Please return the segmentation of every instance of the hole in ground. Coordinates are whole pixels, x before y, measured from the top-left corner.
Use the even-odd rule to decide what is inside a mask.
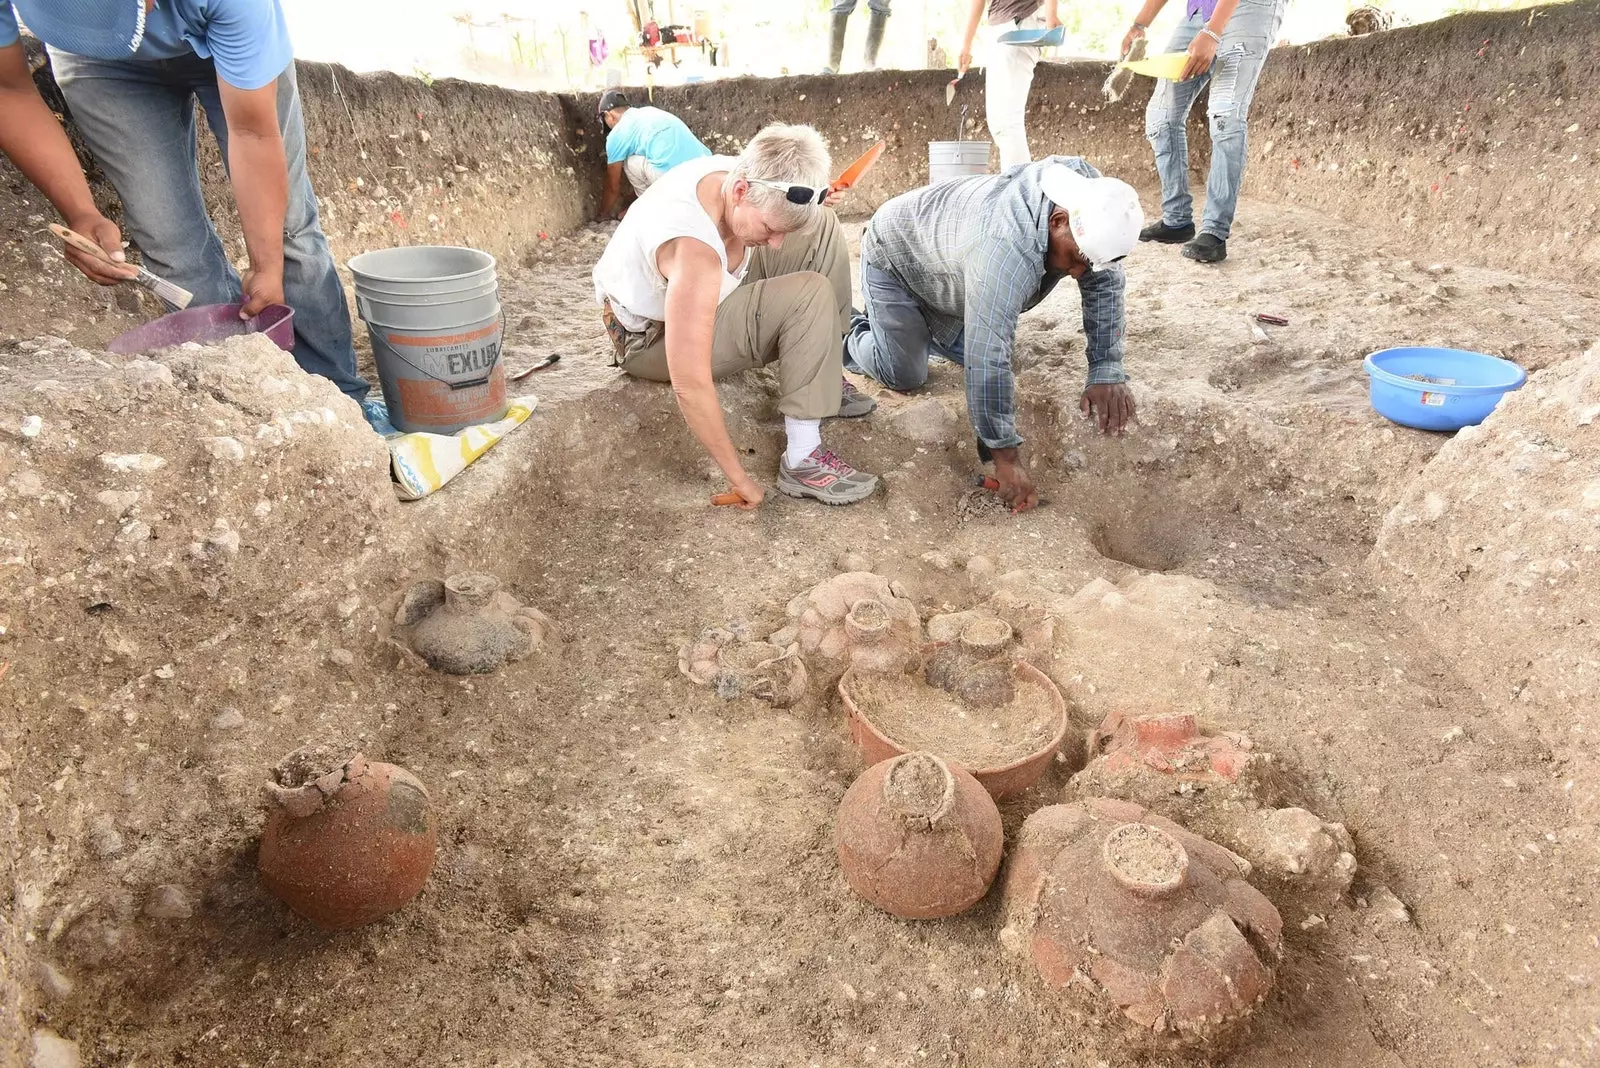
[[[1178,568],[1188,560],[1196,545],[1197,518],[1186,509],[1173,507],[1171,502],[1147,498],[1103,516],[1091,527],[1090,540],[1093,547],[1101,556],[1147,571],[1168,572]]]

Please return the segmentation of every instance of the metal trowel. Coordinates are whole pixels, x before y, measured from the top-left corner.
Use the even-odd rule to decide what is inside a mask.
[[[957,89],[958,84],[964,76],[966,72],[961,72],[947,84],[945,95],[947,107],[952,103]]]

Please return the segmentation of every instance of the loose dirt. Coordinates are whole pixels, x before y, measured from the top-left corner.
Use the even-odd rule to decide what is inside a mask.
[[[951,921],[907,925],[858,900],[840,876],[830,839],[834,809],[860,765],[824,678],[791,710],[719,698],[678,675],[676,652],[709,625],[783,626],[783,606],[856,551],[930,613],[967,609],[1000,591],[1041,608],[1057,623],[1049,673],[1090,727],[1113,708],[1183,707],[1217,728],[1246,731],[1292,773],[1293,802],[1351,828],[1362,870],[1351,897],[1290,932],[1276,992],[1224,1063],[1244,1067],[1588,1063],[1600,957],[1592,941],[1595,835],[1566,790],[1592,710],[1534,682],[1523,717],[1507,716],[1505,689],[1457,653],[1494,609],[1493,584],[1526,568],[1504,559],[1469,581],[1471,616],[1451,611],[1450,546],[1510,548],[1491,521],[1521,496],[1513,422],[1482,430],[1506,465],[1445,545],[1390,513],[1431,515],[1419,476],[1438,452],[1451,482],[1472,481],[1476,451],[1386,424],[1368,411],[1359,359],[1389,342],[1460,342],[1569,375],[1600,302],[1587,290],[1459,264],[1434,270],[1387,248],[1384,234],[1246,200],[1226,266],[1208,270],[1144,245],[1130,261],[1128,363],[1141,413],[1135,434],[1103,439],[1077,416],[1084,350],[1070,286],[1021,322],[1019,421],[1046,510],[961,524],[954,512],[977,466],[965,429],[931,445],[896,431],[896,414],[925,399],[878,390],[879,413],[823,428],[830,446],[887,482],[881,497],[841,510],[772,497],[753,515],[707,507],[717,489],[666,388],[619,380],[609,367],[586,273],[608,232],[599,226],[550,243],[547,257],[505,271],[513,358],[565,357],[534,379],[539,413],[439,495],[401,507],[384,484],[382,449],[340,398],[258,352],[127,362],[35,340],[0,352],[0,568],[4,581],[0,739],[14,824],[0,824],[8,963],[0,987],[18,1022],[75,1040],[87,1065],[400,1064],[872,1066],[1200,1065],[1205,1057],[1140,1051],[1000,951],[997,895]],[[263,893],[254,870],[261,784],[286,752],[334,739],[415,772],[439,806],[439,862],[422,895],[380,924],[321,935]],[[554,618],[562,640],[491,676],[451,679],[398,662],[380,632],[410,582],[484,569]],[[734,438],[762,478],[776,471],[782,426],[762,373],[720,386]],[[1544,485],[1565,492],[1594,454],[1536,375],[1526,399],[1571,456]],[[1009,835],[1030,811],[1063,798],[1070,765],[1056,764],[1031,792],[1002,806]],[[1550,588],[1551,570],[1521,596],[1531,620],[1551,588],[1567,589],[1573,650],[1591,613],[1581,583]],[[191,916],[152,918],[144,905],[161,886],[180,886]],[[926,395],[960,412],[960,369],[938,366]],[[1255,343],[1245,313],[1263,307],[1294,322]],[[1424,632],[1405,613],[1412,588],[1443,608]],[[981,554],[996,564],[986,586],[948,564]],[[1397,562],[1370,566],[1380,532]]]
[[[1166,833],[1144,825],[1133,824],[1120,827],[1108,837],[1105,846],[1105,853],[1112,866],[1130,881],[1147,885],[1158,886],[1170,884],[1181,874],[1183,863],[1181,848]]]
[[[937,686],[930,685],[916,675],[865,675],[852,676],[850,692],[858,707],[880,731],[905,750],[930,752],[969,770],[996,769],[1042,751],[1058,733],[1060,722],[1048,690],[1019,678],[1012,701],[993,707],[978,707]]]

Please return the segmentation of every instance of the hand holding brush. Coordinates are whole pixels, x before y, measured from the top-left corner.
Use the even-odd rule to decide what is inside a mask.
[[[64,250],[64,255],[89,277],[100,284],[109,285],[124,281],[131,281],[152,293],[173,310],[182,310],[192,302],[193,294],[179,286],[155,275],[143,267],[117,259],[120,249],[115,253],[109,252],[93,241],[60,224],[50,224],[49,230],[63,242],[74,255]]]

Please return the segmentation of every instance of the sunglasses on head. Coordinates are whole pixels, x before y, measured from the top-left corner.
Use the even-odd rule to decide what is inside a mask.
[[[762,179],[746,178],[749,183],[763,186],[784,192],[786,201],[799,205],[822,204],[829,192],[827,186],[819,189],[803,185]]]

